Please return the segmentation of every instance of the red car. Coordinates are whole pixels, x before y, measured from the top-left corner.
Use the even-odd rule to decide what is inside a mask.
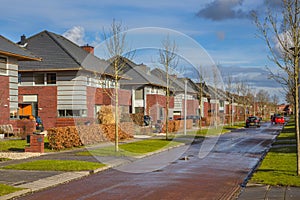
[[[284,124],[285,122],[285,121],[284,117],[280,116],[277,116],[275,119],[275,124]]]
[[[272,118],[271,122],[275,124],[284,124],[285,122],[285,120],[283,116],[279,115],[277,115],[275,114]]]

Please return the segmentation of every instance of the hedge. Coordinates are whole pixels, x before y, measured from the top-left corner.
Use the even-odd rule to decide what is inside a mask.
[[[111,141],[115,141],[115,124],[94,124],[92,125],[71,126],[65,127],[60,127],[48,129],[48,133],[49,147],[56,150],[61,150],[67,148],[78,147],[80,146],[93,144],[101,142]],[[119,123],[119,139],[122,140],[129,139],[133,138],[134,127],[132,123]]]

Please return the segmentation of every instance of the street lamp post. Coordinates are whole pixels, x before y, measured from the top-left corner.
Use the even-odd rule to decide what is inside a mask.
[[[185,79],[185,86],[184,90],[185,88],[184,95],[184,135],[186,135],[186,131],[187,127],[186,123],[187,113],[187,79]]]

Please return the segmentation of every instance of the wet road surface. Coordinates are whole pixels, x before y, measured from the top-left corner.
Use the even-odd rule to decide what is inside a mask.
[[[83,200],[102,199],[106,200],[123,199],[234,199],[233,194],[239,190],[250,172],[257,164],[281,129],[281,126],[272,126],[268,123],[259,128],[254,128],[244,129],[217,137],[207,138],[202,142],[187,146],[176,148],[160,154],[145,158],[123,166],[86,177],[85,178],[19,198],[20,199],[78,199]]]

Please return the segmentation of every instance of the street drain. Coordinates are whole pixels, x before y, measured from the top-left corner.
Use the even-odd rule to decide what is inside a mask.
[[[171,164],[176,164],[178,162],[175,161],[173,162],[169,163]]]
[[[158,169],[158,170],[151,171],[154,172],[162,172],[163,170],[162,169]]]

